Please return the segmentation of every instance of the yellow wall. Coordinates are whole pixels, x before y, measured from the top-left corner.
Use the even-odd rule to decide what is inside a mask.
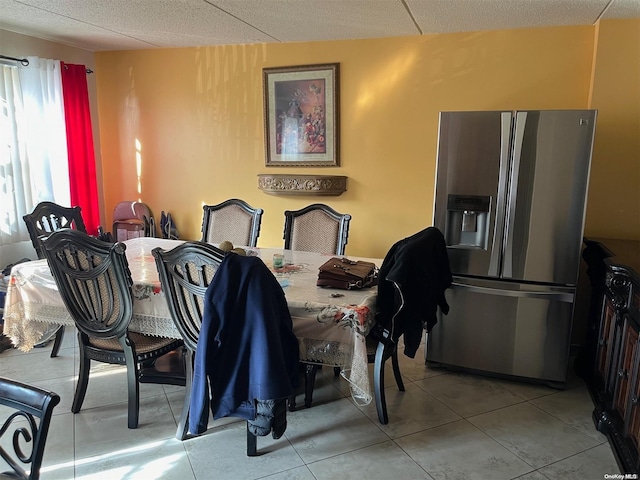
[[[591,175],[589,199],[585,230],[587,234],[596,237],[608,237],[640,240],[640,19],[614,20],[602,22],[598,29],[593,82],[592,107],[599,110]]]
[[[381,257],[395,241],[431,224],[439,110],[587,108],[589,99],[595,28],[583,26],[345,41],[109,52],[96,54],[99,109],[107,211],[120,200],[141,198],[158,214],[162,209],[171,211],[183,238],[199,238],[202,204],[238,197],[265,209],[259,246],[282,246],[283,210],[300,208],[312,202],[324,202],[353,216],[346,254]],[[341,166],[337,168],[264,167],[262,67],[340,62],[340,142]],[[286,173],[299,172],[348,175],[348,191],[339,197],[269,196],[257,189],[257,173]],[[140,195],[137,191],[136,140],[141,148]]]

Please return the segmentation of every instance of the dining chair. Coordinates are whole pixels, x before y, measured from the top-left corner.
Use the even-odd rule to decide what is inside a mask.
[[[321,253],[343,255],[347,241],[351,215],[339,213],[327,205],[323,204],[311,204],[299,210],[288,210],[284,212],[285,217],[284,236],[284,248],[290,250],[307,251]],[[304,402],[307,409],[311,406],[316,374],[322,367],[314,363],[302,362],[305,369],[305,395]],[[290,402],[290,410],[295,410],[295,402]],[[335,367],[334,371],[339,373],[339,368]]]
[[[326,204],[311,204],[299,210],[292,211],[288,210],[284,212],[285,217],[284,236],[284,248],[290,250],[307,251],[321,253],[343,255],[347,241],[351,215],[338,213]]]
[[[40,472],[51,419],[54,407],[60,403],[60,396],[53,392],[31,385],[7,378],[0,377],[0,405],[6,408],[8,416],[0,428],[0,441],[6,433],[7,439],[12,438],[12,442],[1,442],[8,447],[12,443],[13,451],[0,446],[0,456],[11,468],[9,472],[0,473],[0,478],[17,478],[25,480],[39,480]],[[23,450],[24,446],[30,446],[30,453]]]
[[[42,249],[42,239],[46,237],[53,232],[61,229],[72,228],[86,233],[86,228],[81,213],[81,206],[67,207],[48,201],[43,201],[38,204],[31,213],[23,216],[33,246],[36,252],[38,259],[44,259],[44,253]],[[57,356],[64,336],[65,327],[62,325],[50,328],[43,336],[40,344],[44,344],[54,337],[54,340],[50,356],[52,358]]]
[[[229,241],[235,246],[243,246],[256,247],[259,234],[263,209],[251,207],[248,203],[239,199],[230,199],[216,205],[203,205],[202,241],[217,245],[224,241]]]
[[[107,363],[126,365],[128,396],[128,428],[137,428],[139,416],[139,383],[163,383],[177,385],[185,385],[184,372],[162,372],[153,368],[153,362],[164,355],[182,347],[182,340],[164,338],[136,333],[128,330],[132,315],[133,296],[131,275],[125,254],[126,244],[104,242],[79,231],[71,230],[61,230],[51,234],[43,243],[43,250],[62,299],[78,330],[79,356],[80,361],[77,384],[71,409],[74,414],[80,411],[88,386],[91,360]]]
[[[438,307],[445,315],[450,311],[444,295],[445,290],[451,286],[452,279],[445,239],[441,231],[435,227],[428,227],[420,232],[396,242],[387,253],[380,268],[376,308],[377,312],[376,323],[367,336],[367,345],[370,362],[375,346],[374,365],[374,392],[379,420],[383,425],[388,423],[384,384],[384,369],[386,360],[391,358],[394,375],[400,391],[405,391],[398,364],[397,351],[399,339],[403,337],[405,355],[414,359],[425,330],[429,333],[437,321],[437,311]]]
[[[205,293],[224,257],[224,252],[211,245],[201,242],[186,242],[170,250],[164,250],[160,247],[152,249],[152,254],[155,260],[161,285],[171,317],[184,342],[185,348],[185,354],[186,388],[182,411],[176,434],[177,440],[183,440],[187,438],[190,400],[193,381],[193,360],[201,328]]]
[[[451,285],[452,279],[444,237],[437,227],[429,227],[394,244],[386,255],[379,270],[376,306],[376,322],[365,338],[368,363],[373,364],[374,394],[378,417],[381,424],[388,424],[388,418],[384,382],[386,361],[391,359],[392,369],[399,391],[405,391],[398,360],[398,344],[401,336],[405,344],[404,354],[413,359],[419,346],[424,329],[428,332],[436,324],[436,311],[439,307],[444,314],[448,313],[449,307],[444,296],[444,291]],[[311,406],[316,373],[319,367],[307,363],[305,374],[305,407]],[[335,369],[335,374],[339,375],[339,369]]]
[[[247,421],[247,456],[257,456],[257,437],[271,434],[275,440],[283,435],[287,426],[286,414],[287,403],[294,394],[298,383],[299,343],[293,331],[293,324],[283,290],[271,271],[259,257],[227,253],[205,293],[201,327],[194,359],[193,381],[189,409],[189,433],[195,435],[203,434],[208,428],[210,413],[214,419],[233,416]]]

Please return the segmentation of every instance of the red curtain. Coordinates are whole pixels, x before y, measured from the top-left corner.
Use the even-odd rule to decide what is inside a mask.
[[[70,187],[70,197],[72,206],[80,206],[82,210],[82,215],[88,234],[96,235],[100,221],[94,149],[86,74],[86,67],[82,65],[65,64],[61,61],[61,66],[65,117],[67,140]]]

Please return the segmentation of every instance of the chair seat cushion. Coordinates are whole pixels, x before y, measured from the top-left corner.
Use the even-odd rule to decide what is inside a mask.
[[[151,336],[130,331],[128,334],[131,341],[135,348],[136,353],[139,355],[148,353],[152,351],[157,350],[176,342],[176,339]],[[122,352],[123,348],[117,338],[109,338],[105,339],[90,337],[89,342],[91,346],[102,349],[107,350]]]

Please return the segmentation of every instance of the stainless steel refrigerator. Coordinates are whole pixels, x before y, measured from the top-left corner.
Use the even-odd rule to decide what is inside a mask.
[[[572,321],[578,276],[596,114],[595,110],[559,110],[555,111],[528,111],[440,112],[434,214],[434,223],[445,235],[454,284],[446,293],[450,311],[447,316],[440,315],[438,323],[427,336],[426,359],[428,363],[503,376],[515,377],[562,386],[566,380],[569,359]]]

